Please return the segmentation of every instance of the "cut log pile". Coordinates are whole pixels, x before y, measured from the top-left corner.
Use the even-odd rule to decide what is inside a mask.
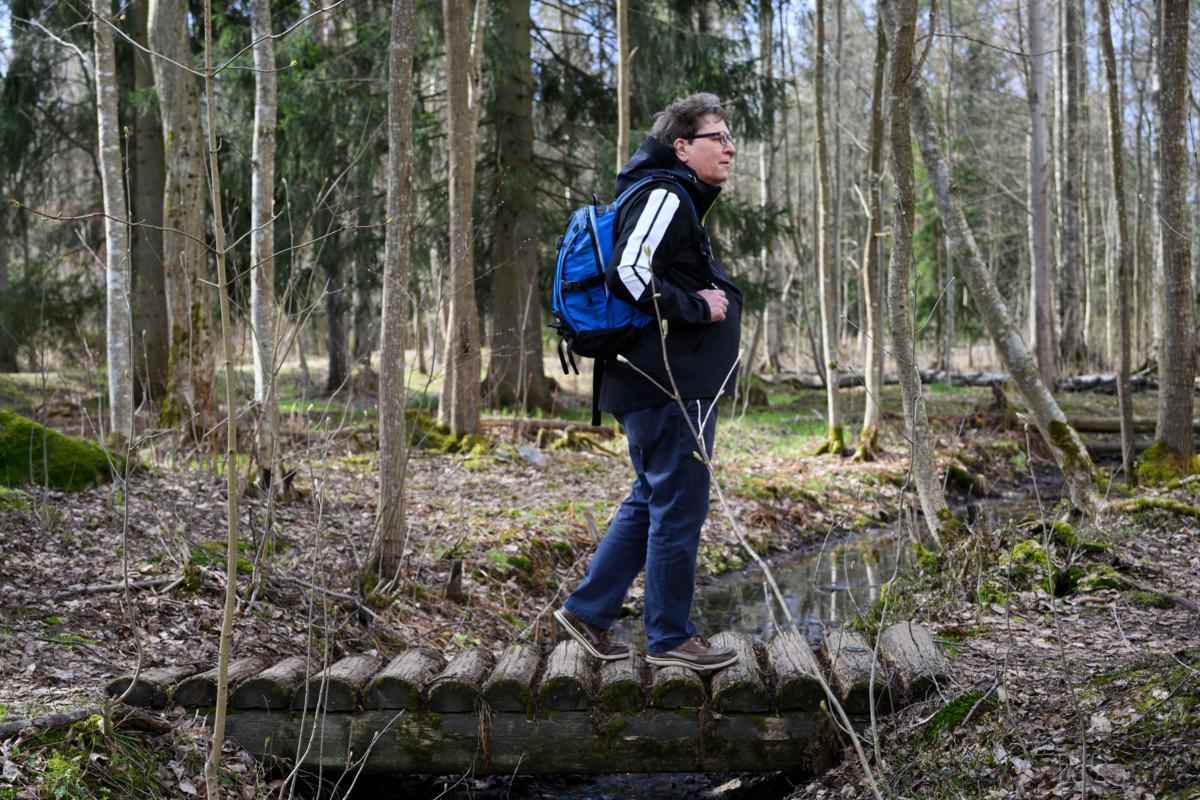
[[[476,773],[573,773],[816,769],[840,757],[842,744],[826,710],[821,675],[855,721],[864,722],[873,688],[877,713],[887,713],[945,686],[949,669],[926,628],[903,621],[882,632],[876,649],[859,633],[833,630],[816,655],[802,636],[786,632],[759,646],[743,633],[720,633],[713,640],[738,650],[740,661],[707,677],[678,667],[650,668],[642,657],[602,663],[586,654],[575,641],[562,641],[546,656],[526,644],[509,645],[498,660],[482,648],[467,649],[448,660],[426,647],[407,651],[386,662],[373,654],[352,655],[325,666],[295,655],[265,669],[253,659],[233,661],[227,734],[257,756],[298,760],[307,768],[351,769],[363,758],[367,771],[447,774],[474,768]],[[215,672],[168,667],[120,677],[107,684],[108,695],[118,695],[134,682],[128,703],[153,707],[177,705],[209,712],[215,697]]]

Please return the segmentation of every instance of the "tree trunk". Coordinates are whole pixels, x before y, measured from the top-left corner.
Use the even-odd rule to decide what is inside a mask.
[[[134,158],[130,195],[132,219],[142,223],[131,230],[134,331],[133,337],[135,386],[142,396],[158,401],[165,399],[168,382],[169,330],[163,262],[163,207],[165,172],[162,130],[155,113],[137,113],[133,124]],[[135,49],[132,54],[135,92],[154,90],[154,75],[150,55]],[[149,45],[147,5],[133,2],[127,8],[134,39],[144,45]]]
[[[1121,98],[1111,31],[1109,0],[1098,0],[1100,23],[1100,43],[1105,64],[1107,89],[1107,123],[1113,200],[1115,205],[1115,235],[1116,253],[1115,308],[1119,346],[1117,389],[1121,421],[1122,465],[1126,481],[1132,484],[1136,479],[1134,468],[1135,447],[1130,379],[1131,363],[1130,338],[1130,289],[1131,255],[1125,200]]]
[[[913,72],[913,53],[915,30],[916,0],[894,0],[885,4],[893,34],[890,47],[892,54],[890,93],[891,99],[891,164],[896,193],[888,293],[893,349],[901,387],[906,428],[910,442],[911,466],[926,524],[934,538],[939,541],[952,521],[936,471],[931,432],[923,398],[920,378],[915,358],[915,344],[909,297],[915,200],[914,169],[909,121],[910,89],[915,79]]]
[[[474,293],[474,239],[472,201],[474,185],[475,130],[476,111],[472,104],[472,61],[468,41],[466,0],[443,0],[447,61],[449,176],[450,257],[449,272],[449,320],[444,359],[444,387],[439,408],[439,421],[449,426],[454,435],[475,434],[480,416],[480,382],[481,362],[478,313]],[[483,29],[476,29],[476,41],[482,41]]]
[[[392,580],[399,570],[406,539],[405,477],[407,454],[405,430],[406,327],[413,202],[412,192],[414,157],[412,138],[414,7],[412,0],[393,0],[389,50],[387,218],[383,284],[380,372],[378,405],[380,418],[379,470],[379,500],[374,532],[363,574],[379,581]]]
[[[1063,84],[1060,88],[1063,102],[1063,146],[1059,158],[1062,165],[1062,179],[1060,193],[1061,247],[1062,259],[1058,274],[1059,351],[1064,369],[1076,371],[1086,368],[1086,357],[1082,294],[1085,290],[1085,274],[1082,261],[1082,233],[1081,204],[1084,162],[1084,128],[1082,123],[1084,66],[1083,39],[1081,33],[1082,22],[1077,0],[1063,0],[1063,53]]]
[[[537,294],[536,217],[527,200],[536,193],[533,153],[533,95],[529,0],[505,0],[501,5],[497,35],[504,49],[496,68],[495,109],[497,195],[493,220],[495,276],[492,292],[493,331],[486,389],[490,404],[527,410],[548,408],[549,400],[542,362],[541,307]]]
[[[820,292],[819,291],[823,354],[826,368],[827,416],[828,433],[826,442],[820,447],[820,452],[829,452],[839,455],[844,454],[844,434],[842,423],[838,376],[839,370],[836,309],[838,285],[836,265],[832,262],[831,249],[833,236],[828,147],[826,137],[824,92],[825,60],[824,0],[816,0],[814,44],[815,51],[813,76],[816,158],[818,193],[817,216],[817,256]]]
[[[115,445],[123,449],[132,437],[133,389],[131,338],[129,245],[128,221],[120,145],[115,59],[112,31],[106,20],[111,16],[110,0],[93,0],[95,75],[99,149],[105,218],[106,310],[106,346],[110,423]]]
[[[617,112],[618,132],[617,139],[616,168],[618,172],[629,158],[631,113],[630,108],[631,78],[631,53],[629,44],[628,15],[629,0],[616,0],[616,32],[618,55],[617,95],[618,101]],[[524,65],[519,67],[523,70],[531,66],[527,57]],[[528,39],[528,21],[524,28]],[[527,10],[524,16],[528,18]]]
[[[887,53],[887,41],[882,20],[877,20],[876,43],[870,126],[868,187],[868,225],[864,246],[861,281],[865,302],[866,356],[864,370],[865,389],[863,425],[855,458],[873,460],[882,416],[883,313],[880,292],[880,247],[878,242],[882,218],[881,185],[882,179],[883,123],[883,86]]]
[[[331,395],[340,391],[349,379],[349,347],[347,323],[348,298],[340,247],[330,247],[323,250],[320,257],[325,263],[327,281],[326,296],[326,312],[328,368],[326,391]]]
[[[913,127],[932,185],[939,213],[951,242],[967,286],[1001,357],[1034,417],[1035,423],[1063,472],[1073,506],[1086,514],[1094,512],[1098,505],[1095,486],[1096,472],[1086,448],[1078,434],[1069,424],[1040,375],[1037,364],[1022,339],[992,276],[983,260],[958,198],[958,190],[951,180],[949,166],[945,159],[942,137],[935,124],[923,82],[917,80],[912,84]]]
[[[1053,323],[1051,313],[1051,277],[1048,198],[1050,178],[1045,108],[1044,49],[1044,34],[1045,24],[1040,0],[1029,0],[1029,46],[1032,54],[1029,60],[1029,103],[1031,123],[1029,165],[1030,195],[1032,213],[1031,224],[1031,248],[1033,257],[1032,300],[1037,361],[1043,383],[1052,390],[1056,380],[1053,341]]]
[[[254,46],[255,86],[255,108],[252,161],[251,214],[251,323],[253,334],[255,401],[258,408],[258,433],[255,447],[261,485],[265,490],[271,486],[273,476],[278,476],[278,405],[276,391],[276,322],[277,308],[274,291],[274,174],[276,111],[277,106],[274,43],[270,36],[272,28],[269,0],[253,0],[251,7],[251,38],[257,42]]]
[[[160,58],[152,60],[163,130],[166,170],[163,219],[163,262],[170,328],[169,396],[164,408],[164,419],[173,424],[184,423],[197,441],[210,425],[213,418],[215,349],[205,227],[203,131],[196,75]],[[180,64],[190,64],[192,59],[188,31],[187,4],[178,0],[150,0],[150,48]]]
[[[1188,0],[1161,0],[1162,39],[1159,58],[1161,175],[1159,207],[1163,265],[1163,310],[1161,314],[1159,388],[1156,440],[1171,452],[1162,454],[1177,462],[1175,468],[1187,475],[1193,471],[1192,458],[1195,452],[1191,421],[1193,417],[1196,367],[1194,303],[1187,198],[1189,168],[1185,141],[1189,84],[1187,54],[1189,18]]]
[[[763,138],[760,149],[760,205],[771,210],[777,209],[783,196],[781,183],[776,174],[776,109],[770,84],[774,77],[774,0],[759,0],[758,12],[760,56],[760,82],[763,99]],[[760,251],[760,266],[764,280],[776,289],[771,294],[766,311],[767,364],[771,372],[780,372],[783,352],[786,316],[786,300],[783,290],[786,280],[786,270],[778,238],[774,237],[764,241]],[[755,366],[752,362],[746,365],[747,370],[752,372]]]

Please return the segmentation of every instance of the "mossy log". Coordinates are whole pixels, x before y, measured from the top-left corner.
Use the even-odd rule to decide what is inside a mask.
[[[483,686],[483,698],[489,708],[495,712],[515,712],[532,713],[534,708],[533,684],[540,660],[537,650],[531,645],[516,643],[507,648]]]
[[[733,664],[714,673],[712,680],[713,700],[717,708],[724,712],[751,713],[763,713],[770,710],[771,700],[760,670],[753,642],[747,634],[741,633],[722,632],[713,637],[714,646],[732,648],[738,655],[738,660]]]
[[[309,659],[304,656],[292,656],[250,678],[236,688],[232,696],[232,703],[235,709],[264,709],[269,710],[290,709],[293,696],[297,687],[303,683],[309,672]]]
[[[647,698],[645,683],[645,662],[640,653],[634,652],[630,658],[603,662],[600,667],[596,703],[603,711],[630,714],[645,708]]]
[[[847,714],[862,715],[870,712],[870,686],[872,667],[875,663],[873,649],[865,637],[854,631],[841,629],[830,631],[821,645],[820,651],[830,674],[832,686]],[[875,677],[876,697],[885,685],[885,677],[878,668]]]
[[[14,487],[28,482],[59,491],[79,491],[90,486],[106,482],[124,470],[124,459],[115,452],[108,452],[94,443],[62,434],[20,415],[0,409],[0,485]]]
[[[819,679],[819,669],[816,658],[804,637],[797,632],[781,632],[767,644],[767,656],[769,671],[774,674],[776,707],[781,711],[797,709],[816,710],[826,696]]]
[[[214,668],[190,677],[177,684],[171,693],[172,703],[188,707],[215,707],[217,696],[218,668]],[[248,679],[262,671],[264,665],[261,659],[254,656],[232,660],[227,667],[228,684],[232,690]]]
[[[418,710],[426,700],[428,687],[435,676],[445,668],[447,662],[440,653],[428,648],[418,648],[404,652],[392,660],[372,681],[368,688],[364,701],[364,707],[368,709],[397,709]]]
[[[572,639],[561,642],[556,646],[549,657],[538,689],[539,701],[544,709],[555,711],[582,711],[589,707],[591,697],[595,694],[596,676],[591,659],[581,645]]]
[[[327,712],[352,712],[359,704],[368,683],[381,666],[381,659],[373,655],[353,655],[341,659],[309,678],[304,687],[296,693],[291,705],[294,710],[323,708]]]
[[[135,682],[133,672],[118,677],[108,683],[105,688],[106,694],[113,698],[121,696],[133,682],[133,687],[123,701],[129,705],[158,708],[166,707],[169,689],[180,681],[194,673],[195,669],[189,666],[170,666],[143,670]]]
[[[433,681],[430,687],[430,710],[440,713],[459,713],[474,710],[482,682],[493,666],[493,657],[489,652],[481,648],[471,648],[458,654]]]
[[[881,633],[879,639],[881,655],[891,670],[891,676],[904,697],[911,699],[921,699],[930,691],[947,680],[948,668],[945,658],[927,629],[911,621],[905,621],[894,624]]]
[[[650,695],[650,703],[655,708],[671,710],[701,707],[707,700],[704,682],[696,673],[689,669],[677,666],[668,666],[653,668]]]

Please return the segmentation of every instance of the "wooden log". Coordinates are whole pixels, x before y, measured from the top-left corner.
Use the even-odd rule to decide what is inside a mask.
[[[378,656],[365,654],[344,657],[308,679],[303,689],[297,691],[293,697],[292,708],[296,710],[324,708],[326,712],[350,712],[357,707],[368,683],[379,670],[382,661]]]
[[[214,668],[190,677],[178,684],[171,693],[172,703],[189,708],[205,708],[215,706],[217,698],[217,689],[218,669]],[[256,657],[248,657],[233,660],[229,663],[227,672],[230,694],[243,682],[263,670],[263,661]]]
[[[815,711],[819,709],[821,701],[825,699],[825,693],[820,684],[817,661],[805,638],[797,632],[789,631],[777,634],[767,645],[767,658],[769,671],[774,675],[775,699],[776,707],[781,711],[797,709]]]
[[[538,699],[542,709],[557,711],[582,711],[587,709],[594,694],[596,676],[589,657],[581,645],[572,638],[558,643],[550,655],[538,689]]]
[[[118,677],[108,683],[105,690],[109,697],[120,697],[133,682],[133,688],[123,701],[132,706],[164,708],[168,698],[168,690],[181,680],[193,674],[196,670],[191,666],[169,666],[144,670],[134,679],[133,672]]]
[[[867,714],[870,710],[869,688],[874,655],[872,647],[862,634],[843,629],[829,631],[821,646],[821,653],[828,667],[834,689],[847,714]],[[885,674],[876,666],[875,684],[877,698],[886,685]]]
[[[479,425],[484,429],[507,428],[515,427],[520,430],[536,435],[540,430],[569,430],[576,431],[599,437],[610,438],[616,435],[616,429],[610,426],[594,426],[589,424],[564,420],[525,418],[493,417],[482,417]]]
[[[315,771],[323,769],[341,772],[349,767],[353,758],[357,758],[361,751],[351,751],[349,747],[350,723],[358,714],[294,714],[290,711],[233,710],[226,719],[226,736],[254,754],[272,761],[282,759],[290,763],[296,760],[298,754],[305,767]],[[371,712],[392,715],[405,712]]]
[[[770,710],[771,700],[761,673],[752,639],[746,633],[722,632],[713,636],[712,644],[718,647],[731,647],[738,655],[738,660],[733,664],[714,673],[712,679],[712,695],[716,707],[725,713],[763,713]]]
[[[405,709],[416,712],[426,700],[428,687],[433,679],[447,664],[441,653],[428,648],[417,648],[405,652],[393,659],[370,683],[363,702],[365,709]]]
[[[624,659],[602,662],[599,673],[599,682],[596,698],[596,705],[603,711],[629,714],[641,711],[646,705],[645,662],[639,653],[634,652],[632,656]]]
[[[888,627],[879,637],[882,658],[889,666],[903,696],[910,699],[920,699],[947,680],[948,670],[946,659],[926,627],[911,621],[903,621]]]
[[[654,667],[651,678],[650,705],[655,708],[671,710],[702,707],[706,701],[706,689],[703,681],[695,671],[679,666]]]
[[[273,710],[290,709],[293,695],[309,673],[309,659],[305,656],[292,656],[248,679],[235,690],[232,697],[232,705],[237,709],[262,709]]]
[[[533,683],[540,660],[538,651],[528,644],[514,643],[506,649],[493,671],[484,684],[483,697],[488,706],[495,712],[515,712],[532,713],[534,709]]]
[[[471,711],[475,708],[482,682],[493,665],[493,657],[489,652],[481,648],[472,648],[459,652],[433,681],[430,687],[430,710],[439,713],[459,713]]]

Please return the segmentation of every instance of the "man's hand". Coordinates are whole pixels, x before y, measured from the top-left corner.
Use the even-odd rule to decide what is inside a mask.
[[[725,319],[728,306],[728,301],[725,292],[719,289],[705,289],[697,293],[708,305],[710,313],[710,320],[715,323]]]

